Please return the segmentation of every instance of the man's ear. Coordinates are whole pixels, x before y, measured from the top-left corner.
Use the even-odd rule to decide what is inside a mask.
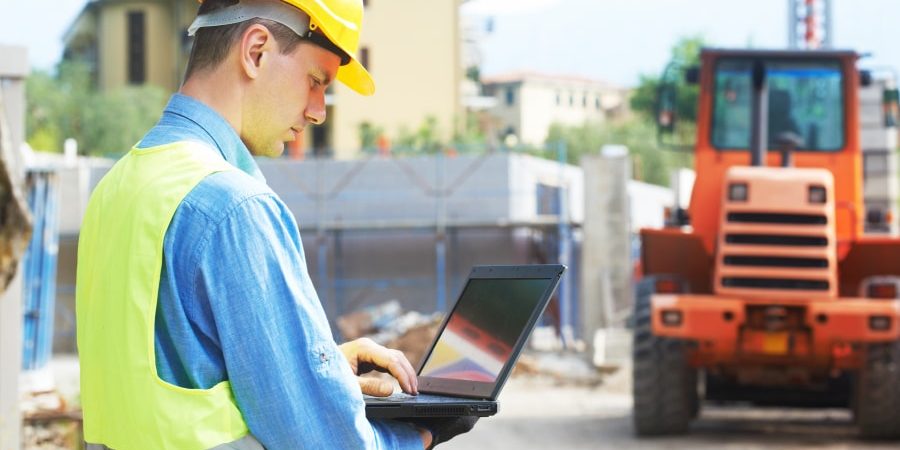
[[[256,79],[259,75],[261,66],[265,63],[268,56],[267,53],[274,50],[274,38],[270,31],[264,25],[258,24],[254,24],[247,28],[242,35],[239,48],[240,49],[239,60],[242,68],[246,76],[251,79]]]

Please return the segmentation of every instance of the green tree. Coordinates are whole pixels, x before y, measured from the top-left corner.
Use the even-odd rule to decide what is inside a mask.
[[[374,152],[378,144],[378,139],[384,132],[383,127],[377,126],[367,121],[359,123],[358,132],[362,150],[369,153]]]
[[[655,124],[639,115],[625,121],[597,124],[587,123],[575,127],[556,124],[549,130],[545,148],[538,155],[550,159],[557,159],[557,149],[560,142],[565,142],[569,164],[578,164],[583,155],[599,152],[603,145],[616,144],[627,146],[634,163],[634,179],[668,187],[669,181],[671,169],[682,167],[691,167],[692,159],[690,154],[660,148],[655,133]]]
[[[412,131],[406,128],[401,128],[398,133],[395,143],[395,151],[403,153],[415,153],[434,154],[441,150],[445,145],[440,139],[440,132],[437,118],[433,116],[427,116],[416,130]]]
[[[163,90],[154,86],[126,87],[100,92],[94,87],[88,66],[77,62],[63,62],[58,65],[55,74],[42,71],[34,71],[26,81],[26,139],[33,149],[61,152],[64,139],[73,138],[78,141],[81,154],[114,156],[128,151],[158,119],[167,97]]]

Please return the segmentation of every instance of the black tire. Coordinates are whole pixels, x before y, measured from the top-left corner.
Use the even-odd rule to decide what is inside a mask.
[[[866,351],[865,364],[858,376],[855,411],[857,423],[862,437],[868,439],[900,439],[900,343],[870,345]]]
[[[640,436],[669,435],[687,433],[690,421],[699,413],[700,402],[697,386],[697,369],[691,367],[688,361],[686,347],[683,341],[657,337],[652,334],[650,300],[655,284],[655,278],[648,277],[641,280],[636,287],[635,296],[633,355],[633,421],[636,434]]]

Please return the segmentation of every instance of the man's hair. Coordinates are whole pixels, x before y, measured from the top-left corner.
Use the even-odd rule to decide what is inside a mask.
[[[279,23],[270,20],[257,18],[234,24],[200,28],[196,31],[193,44],[187,65],[185,80],[193,74],[200,71],[217,67],[225,58],[230,50],[239,40],[243,34],[251,25],[260,24],[268,28],[275,38],[281,48],[281,54],[291,53],[303,39],[289,28]],[[206,0],[200,5],[197,15],[203,15],[230,6],[237,4],[239,0]]]

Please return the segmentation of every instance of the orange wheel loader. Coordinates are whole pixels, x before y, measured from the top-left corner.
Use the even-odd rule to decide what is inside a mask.
[[[694,150],[696,177],[688,209],[669,228],[641,230],[641,260],[644,276],[635,287],[633,361],[634,426],[638,436],[686,433],[704,401],[738,401],[764,405],[792,405],[851,408],[863,437],[898,439],[900,430],[900,238],[863,236],[864,220],[858,98],[860,87],[870,81],[869,73],[856,69],[859,55],[851,51],[778,51],[703,49],[699,67],[687,72],[700,89]],[[672,110],[659,110],[660,125],[672,128]]]

